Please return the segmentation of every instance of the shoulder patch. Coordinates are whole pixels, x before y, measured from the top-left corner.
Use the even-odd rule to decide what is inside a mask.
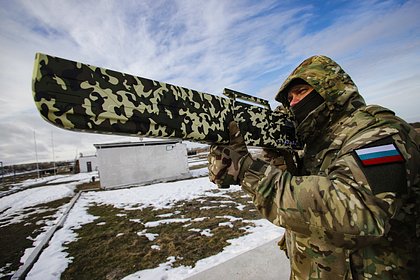
[[[355,150],[356,155],[358,156],[361,162],[365,166],[377,165],[381,164],[390,163],[405,162],[403,157],[395,145],[392,142],[391,144],[379,145],[371,147],[358,149]]]
[[[394,143],[392,137],[386,137],[386,138],[376,141],[354,151],[354,156],[365,176],[374,195],[385,192],[394,192],[398,194],[402,194],[407,192],[407,181],[405,165],[405,159]]]

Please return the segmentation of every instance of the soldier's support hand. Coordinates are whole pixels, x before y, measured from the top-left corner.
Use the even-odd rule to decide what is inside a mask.
[[[245,172],[253,162],[253,160],[249,153],[242,135],[236,122],[231,122],[229,125],[230,141],[229,145],[211,145],[210,152],[208,157],[209,165],[209,177],[210,181],[216,184],[220,187],[224,187],[233,184],[240,184],[244,176]]]

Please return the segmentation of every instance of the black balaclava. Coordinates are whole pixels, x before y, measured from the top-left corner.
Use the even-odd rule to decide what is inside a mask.
[[[311,112],[324,102],[323,98],[319,93],[314,90],[306,96],[300,101],[297,104],[290,108],[293,113],[298,124],[300,124],[309,114]]]

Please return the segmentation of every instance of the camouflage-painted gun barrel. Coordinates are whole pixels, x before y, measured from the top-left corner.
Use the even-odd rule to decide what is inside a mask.
[[[299,145],[295,135],[294,124],[286,114],[271,111],[267,101],[227,89],[224,90],[227,98],[204,93],[182,87],[156,81],[39,53],[36,53],[32,85],[34,99],[38,109],[43,117],[54,125],[71,130],[96,133],[181,139],[204,143],[229,143],[229,137],[227,129],[230,121],[237,121],[247,144],[251,146],[275,148],[295,148]],[[265,107],[250,105],[249,102],[257,103]],[[248,103],[239,101],[238,99],[246,100]]]

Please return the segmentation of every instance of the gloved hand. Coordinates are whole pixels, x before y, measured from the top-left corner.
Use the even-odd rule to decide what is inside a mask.
[[[262,159],[266,162],[277,167],[279,169],[283,171],[288,170],[291,174],[295,174],[296,170],[296,165],[293,158],[293,151],[291,151],[284,149],[270,149],[264,148],[263,150]]]
[[[212,145],[208,156],[209,166],[209,177],[210,181],[216,184],[220,187],[225,188],[232,184],[240,184],[244,176],[245,172],[253,162],[253,160],[248,151],[243,137],[236,122],[232,121],[229,125],[229,129],[230,141],[229,145]]]

